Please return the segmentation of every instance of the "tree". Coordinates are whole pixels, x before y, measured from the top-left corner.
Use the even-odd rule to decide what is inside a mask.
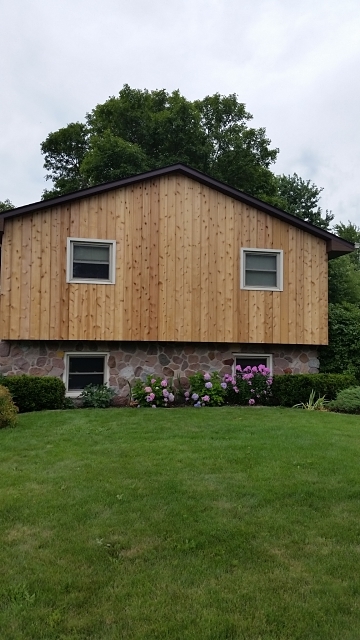
[[[54,188],[44,192],[43,197],[47,198],[85,187],[178,162],[182,162],[207,173],[251,194],[260,197],[276,197],[276,187],[269,166],[276,160],[278,149],[270,149],[270,142],[264,129],[249,128],[248,123],[252,117],[235,95],[223,96],[216,94],[194,102],[189,101],[176,90],[170,94],[163,90],[152,91],[132,89],[126,84],[117,97],[111,97],[103,104],[97,105],[86,117],[86,123],[73,123],[49,135],[40,147],[45,158],[46,180],[52,180]]]
[[[323,189],[318,187],[309,180],[304,180],[295,173],[292,176],[280,175],[276,177],[277,185],[278,206],[289,213],[324,229],[328,229],[334,217],[332,213],[326,210],[325,215],[319,205],[320,196]]]
[[[0,212],[6,211],[15,208],[11,201],[8,199],[3,200],[5,201],[0,201]]]

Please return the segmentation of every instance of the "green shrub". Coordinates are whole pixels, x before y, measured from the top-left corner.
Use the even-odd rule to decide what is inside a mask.
[[[106,408],[110,406],[112,398],[115,396],[114,390],[105,384],[101,385],[95,385],[91,384],[86,386],[79,397],[82,402],[82,407],[93,408]]]
[[[360,386],[341,390],[337,395],[336,399],[332,401],[329,405],[329,409],[333,411],[340,412],[356,414],[360,414]]]
[[[329,304],[329,345],[320,347],[319,351],[320,369],[321,373],[352,373],[357,377],[358,383],[360,380],[360,310],[358,306],[344,303],[345,304]],[[337,260],[331,262],[337,263]]]
[[[323,396],[328,400],[334,400],[338,392],[352,386],[356,386],[356,378],[351,374],[323,374],[293,374],[277,375],[273,377],[271,404],[283,406],[292,407],[296,404],[308,402],[312,390],[314,390],[316,397]]]
[[[211,373],[204,373],[200,371],[189,377],[191,389],[186,396],[191,404],[196,407],[205,406],[221,406],[224,402],[226,391],[226,384],[222,383],[220,377],[219,373],[215,371]]]
[[[0,384],[8,388],[17,407],[20,413],[44,410],[58,409],[62,409],[64,405],[65,395],[65,385],[60,379],[55,377],[21,375],[19,376],[8,376],[0,378]]]
[[[18,409],[15,405],[12,398],[10,391],[4,386],[0,386],[0,428],[12,427],[15,426]]]
[[[141,406],[154,407],[167,407],[174,403],[175,397],[175,393],[173,388],[171,382],[164,378],[154,375],[148,375],[145,382],[139,379],[137,379],[131,391],[132,398]]]

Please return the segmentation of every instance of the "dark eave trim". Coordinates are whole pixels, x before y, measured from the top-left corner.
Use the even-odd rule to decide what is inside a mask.
[[[176,164],[115,181],[80,190],[64,195],[34,203],[0,213],[0,223],[6,219],[16,216],[28,214],[64,204],[80,199],[99,194],[143,181],[171,174],[181,174],[201,183],[249,206],[253,207],[326,241],[329,258],[334,258],[354,251],[354,245],[329,232],[322,229],[260,200],[225,184],[199,171],[180,163]]]

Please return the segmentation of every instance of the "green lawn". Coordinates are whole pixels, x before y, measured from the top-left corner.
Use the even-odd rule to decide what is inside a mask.
[[[237,408],[207,409],[122,409],[49,412],[20,415],[17,429],[0,431],[1,484],[0,489],[1,525],[0,566],[0,637],[5,640],[108,640],[131,639],[222,640],[357,640],[360,636],[360,417],[285,409]]]

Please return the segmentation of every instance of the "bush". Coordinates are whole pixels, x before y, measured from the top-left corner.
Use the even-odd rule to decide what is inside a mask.
[[[82,402],[82,406],[88,408],[105,408],[110,407],[111,401],[115,394],[114,390],[105,384],[101,385],[97,385],[89,384],[84,389],[79,397]]]
[[[332,401],[329,405],[329,409],[333,411],[340,412],[356,414],[360,414],[360,386],[355,387],[343,390],[338,393],[336,399]]]
[[[344,304],[329,304],[329,345],[320,347],[319,351],[320,367],[320,372],[325,373],[352,373],[356,376],[358,381],[360,381],[360,309],[356,305]]]
[[[255,366],[247,366],[243,370],[239,364],[236,367],[235,377],[225,374],[224,379],[224,383],[226,386],[226,398],[229,404],[250,405],[259,405],[268,404],[271,394],[271,388],[273,379],[268,368],[263,365]]]
[[[9,390],[4,386],[0,386],[0,428],[12,427],[15,426],[18,409],[15,405],[12,398]]]
[[[312,389],[317,396],[325,396],[327,400],[334,400],[338,392],[349,387],[356,386],[356,378],[351,374],[323,374],[292,374],[278,375],[274,376],[272,387],[272,396],[269,402],[273,405],[292,407],[296,404],[308,402]]]
[[[65,398],[65,386],[61,379],[54,377],[22,375],[18,376],[7,376],[0,379],[0,384],[8,388],[17,407],[20,413],[44,410],[59,409],[63,409]]]
[[[174,391],[171,383],[166,378],[162,378],[158,376],[154,376],[148,375],[145,382],[139,379],[136,381],[131,393],[132,397],[140,406],[157,407],[166,407],[173,403],[175,399]]]
[[[210,373],[198,372],[188,378],[189,379],[191,390],[186,392],[185,395],[186,401],[192,403],[194,407],[207,406],[221,406],[224,402],[226,391],[226,384],[222,383],[218,372]]]

